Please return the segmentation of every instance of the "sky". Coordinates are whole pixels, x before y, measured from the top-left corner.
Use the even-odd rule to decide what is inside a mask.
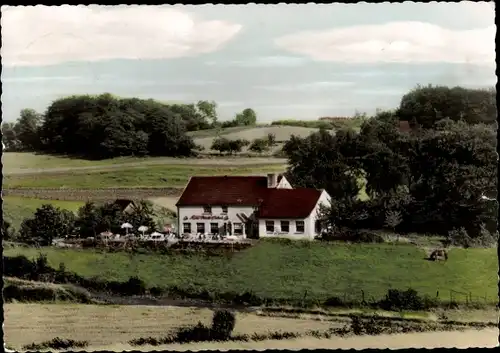
[[[220,120],[228,120],[245,108],[253,108],[261,122],[283,119],[300,119],[313,120],[323,116],[351,116],[356,112],[374,113],[376,109],[391,109],[397,107],[403,95],[418,84],[459,85],[474,88],[490,87],[496,85],[494,2],[431,3],[384,3],[377,4],[361,3],[354,4],[204,5],[124,6],[2,6],[2,120],[16,121],[22,108],[32,108],[42,113],[54,99],[75,94],[97,94],[107,92],[124,97],[152,98],[163,102],[192,103],[201,100],[217,101]]]

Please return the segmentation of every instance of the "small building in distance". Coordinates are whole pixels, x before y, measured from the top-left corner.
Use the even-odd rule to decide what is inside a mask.
[[[132,212],[134,207],[135,207],[135,204],[133,200],[123,199],[117,199],[112,203],[115,205],[119,207],[122,213],[130,213]]]
[[[276,174],[269,174],[266,176],[227,176],[191,177],[177,204],[178,226],[179,234],[214,234],[238,236],[242,238],[273,237],[286,237],[300,239],[312,239],[321,232],[321,223],[319,219],[320,204],[328,206],[330,202],[330,198],[326,191],[307,188],[293,188],[285,176]]]

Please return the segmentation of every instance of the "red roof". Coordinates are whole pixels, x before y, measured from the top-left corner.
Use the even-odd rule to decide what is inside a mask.
[[[191,178],[185,190],[177,203],[177,206],[191,206],[214,205],[240,205],[257,206],[265,197],[267,190],[267,177],[263,176],[218,176],[198,177],[196,176]]]
[[[279,189],[267,187],[267,177],[263,176],[213,176],[209,177],[192,177],[182,195],[177,203],[177,206],[232,205],[259,206],[258,218],[306,218],[313,210],[321,194],[320,190],[304,188],[292,189]]]
[[[257,214],[258,218],[306,218],[311,214],[318,201],[322,191],[309,188],[298,188],[294,189],[268,189],[266,197]]]

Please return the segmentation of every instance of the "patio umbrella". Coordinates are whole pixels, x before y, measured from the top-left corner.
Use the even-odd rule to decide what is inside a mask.
[[[123,223],[121,226],[122,229],[126,229],[126,233],[128,236],[128,231],[129,229],[133,229],[133,226],[129,223]]]
[[[158,232],[154,232],[150,235],[155,236],[162,236],[163,234]]]
[[[141,232],[142,232],[142,233],[144,237],[144,232],[146,232],[149,228],[146,226],[141,226],[137,229]]]

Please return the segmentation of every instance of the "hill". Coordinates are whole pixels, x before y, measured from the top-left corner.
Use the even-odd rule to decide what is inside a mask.
[[[251,141],[257,138],[266,138],[270,133],[274,134],[277,142],[277,144],[271,152],[275,152],[282,148],[284,142],[290,139],[291,135],[306,137],[319,129],[315,128],[296,126],[272,125],[274,126],[265,125],[261,126],[253,126],[228,128],[220,130],[219,136],[229,139],[245,139]],[[211,146],[218,133],[217,129],[212,129],[190,133],[196,144],[203,146],[205,149],[204,153],[216,151],[210,151]]]

